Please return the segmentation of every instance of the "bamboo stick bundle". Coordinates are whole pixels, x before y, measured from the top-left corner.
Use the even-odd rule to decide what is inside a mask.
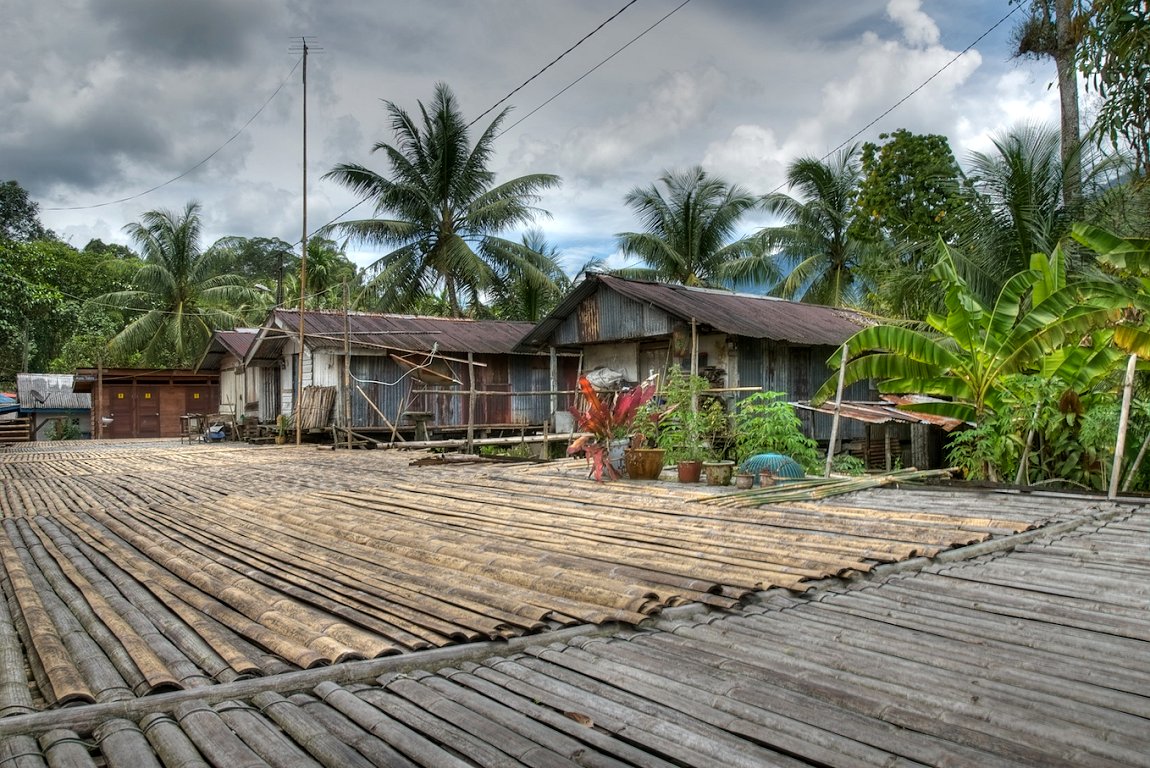
[[[18,735],[0,739],[0,763],[7,768],[45,768],[46,764],[43,759],[40,747],[36,739],[28,735]]]
[[[0,536],[0,558],[6,571],[9,585],[15,602],[13,613],[20,612],[18,630],[22,625],[26,632],[24,639],[30,663],[42,693],[51,704],[62,705],[78,701],[92,703],[96,697],[84,680],[61,637],[48,609],[44,604],[22,558],[18,554],[9,529],[12,519],[4,519],[5,535]]]
[[[49,766],[56,768],[96,768],[96,765],[89,754],[86,743],[80,739],[76,733],[70,730],[62,729],[54,729],[46,732],[40,736],[39,742]]]
[[[36,710],[29,688],[20,640],[6,599],[0,593],[0,718],[16,714],[27,714]]]
[[[226,766],[230,768],[265,768],[268,764],[241,739],[223,720],[217,712],[204,704],[188,702],[178,706],[175,713],[178,722],[193,744],[213,766]]]
[[[115,610],[96,587],[91,584],[42,529],[37,529],[36,533],[40,538],[42,546],[50,553],[68,584],[56,584],[57,591],[62,594],[87,631],[103,648],[122,676],[132,687],[137,696],[180,687],[180,681],[169,670],[166,664],[131,624]]]
[[[297,745],[281,731],[268,722],[261,714],[259,710],[244,702],[234,701],[224,701],[212,707],[222,722],[236,734],[242,742],[270,766],[290,766],[294,768],[322,768],[321,764],[315,760]]]
[[[82,532],[85,543],[94,549],[100,546],[102,557],[136,582],[149,585],[147,591],[178,621],[165,623],[165,635],[180,647],[193,650],[191,656],[213,677],[225,680],[259,673],[261,668],[252,655],[225,633],[206,620],[214,611],[209,612],[210,599],[142,558],[138,552],[124,544],[108,529],[99,525],[89,516],[76,517],[71,530]],[[153,612],[153,616],[164,622],[164,615]],[[199,651],[201,641],[207,651]]]
[[[951,471],[947,469],[937,470],[916,470],[912,469],[887,473],[882,475],[843,479],[832,478],[789,482],[774,486],[707,497],[700,502],[721,505],[743,506],[790,501],[802,501],[844,494],[899,482],[911,482],[936,477],[948,476]]]

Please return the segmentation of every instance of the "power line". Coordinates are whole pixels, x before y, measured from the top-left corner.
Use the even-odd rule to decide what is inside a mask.
[[[825,154],[819,161],[825,161],[835,153],[847,146],[856,139],[915,95],[967,53],[1021,8],[1024,4],[1018,3],[1006,14],[985,31],[977,38],[912,90],[837,146]],[[771,194],[783,188],[785,183],[775,189]]]
[[[618,49],[541,104],[518,120],[499,132],[498,137],[503,135],[530,117],[601,67],[627,48],[650,32],[688,4],[692,0],[685,0],[666,14]]]
[[[173,183],[187,176],[208,162],[240,136],[243,132],[264,110],[286,85],[302,61],[302,56],[276,89],[251,117],[229,138],[212,152],[190,168],[182,173],[164,182],[138,193],[115,200],[91,205],[59,207],[43,207],[42,211],[63,211],[90,210],[130,201],[144,196]]]
[[[576,85],[661,24],[689,3],[692,0],[685,0],[608,56],[600,61],[566,86],[522,117],[498,133],[496,138],[503,135],[551,103],[568,90]],[[574,45],[491,107],[469,123],[467,127],[471,127],[480,119],[494,110],[527,84],[536,78],[553,64],[566,55],[637,1],[632,0]],[[365,197],[314,231],[318,232],[337,222],[349,213],[369,200]]]
[[[517,92],[537,78],[595,34],[637,2],[639,0],[630,0],[626,4],[554,59],[532,75],[485,111],[468,123],[467,128],[471,127],[485,116],[507,101]]]

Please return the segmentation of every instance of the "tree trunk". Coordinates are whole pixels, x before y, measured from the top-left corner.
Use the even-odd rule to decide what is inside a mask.
[[[1073,22],[1075,0],[1055,0],[1055,14],[1056,42],[1053,56],[1056,66],[1060,99],[1061,125],[1061,159],[1063,167],[1063,205],[1071,211],[1076,210],[1081,200],[1082,174],[1080,150],[1080,132],[1076,54],[1078,42]]]

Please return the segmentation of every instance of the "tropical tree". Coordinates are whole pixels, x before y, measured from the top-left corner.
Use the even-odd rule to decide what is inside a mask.
[[[29,196],[26,190],[15,179],[0,183],[0,240],[30,241],[54,238],[53,233],[43,227],[39,219],[39,206]]]
[[[1052,58],[1055,62],[1060,102],[1060,144],[1064,201],[1072,209],[1077,210],[1082,191],[1082,178],[1079,149],[1081,143],[1078,95],[1078,70],[1076,66],[1079,45],[1083,33],[1082,0],[1011,0],[1012,3],[1029,3],[1029,13],[1015,29],[1013,35],[1016,57]]]
[[[1095,120],[1094,133],[1098,142],[1109,142],[1117,148],[1130,150],[1134,157],[1136,175],[1144,179],[1150,175],[1150,96],[1145,83],[1150,82],[1150,4],[1136,0],[1093,0],[1085,14],[1084,37],[1079,48],[1079,66],[1086,78],[1088,88],[1095,92],[1101,99]]]
[[[559,265],[559,252],[553,245],[549,244],[541,230],[531,229],[522,236],[522,244],[528,252],[541,256],[534,270],[523,270],[517,265],[509,265],[500,268],[498,278],[489,293],[489,305],[493,315],[499,319],[537,322],[555,307],[571,286],[571,280]],[[537,280],[538,274],[547,277],[546,281]]]
[[[954,242],[958,225],[970,203],[970,191],[965,187],[962,173],[945,136],[914,134],[904,129],[878,136],[881,143],[865,142],[861,155],[861,178],[855,203],[856,211],[847,236],[874,244],[874,259],[868,272],[873,279],[873,294],[868,301],[872,308],[885,315],[917,319],[942,308],[941,296],[930,280],[931,268],[938,256],[936,241]]]
[[[856,211],[855,200],[860,178],[857,146],[851,146],[836,153],[826,161],[811,157],[802,157],[791,163],[787,172],[787,185],[800,193],[801,199],[782,193],[771,193],[762,200],[767,212],[783,217],[783,224],[761,230],[759,234],[763,249],[757,257],[748,261],[743,269],[751,269],[770,259],[789,264],[789,272],[774,293],[790,299],[835,306],[861,304],[870,284],[866,274],[867,260],[875,252],[871,244],[848,235]]]
[[[155,210],[144,213],[140,220],[123,227],[138,247],[144,262],[135,275],[133,288],[105,294],[98,299],[127,311],[141,313],[110,341],[112,354],[141,353],[144,364],[171,367],[188,367],[201,356],[214,330],[231,328],[243,322],[243,306],[254,301],[257,293],[238,275],[219,274],[218,266],[226,256],[223,250],[200,248],[201,221],[199,204],[191,201],[182,212]]]
[[[1006,282],[993,304],[983,303],[958,273],[950,247],[940,243],[940,258],[933,271],[946,293],[946,315],[932,315],[926,320],[931,332],[890,325],[876,325],[862,330],[846,342],[849,352],[845,376],[846,384],[873,378],[884,392],[926,394],[944,401],[911,406],[907,409],[934,413],[974,423],[999,409],[1007,375],[1043,371],[1044,360],[1061,348],[1079,343],[1087,332],[1113,320],[1124,301],[1119,288],[1102,284],[1066,285],[1063,253],[1057,248],[1050,258],[1036,253],[1030,268],[1017,273]],[[1112,365],[1114,357],[1078,359],[1078,366],[1089,364],[1103,368]],[[838,376],[832,376],[815,396],[823,401],[834,392]],[[838,368],[838,352],[828,361],[832,368]],[[1083,381],[1084,373],[1076,370],[1071,378]]]
[[[726,275],[723,269],[742,278],[752,277],[751,272],[740,272],[736,265],[756,252],[756,240],[751,237],[734,238],[741,218],[758,204],[756,197],[741,187],[709,175],[700,166],[685,171],[666,171],[654,185],[633,188],[625,197],[625,202],[639,219],[645,231],[618,233],[619,250],[625,255],[638,257],[647,267],[619,270],[620,275],[690,285],[717,285]],[[775,274],[769,262],[763,262],[756,277],[773,279]]]
[[[429,106],[419,102],[419,123],[394,102],[386,102],[396,140],[395,145],[379,142],[372,149],[386,154],[391,170],[390,178],[359,164],[341,164],[325,175],[363,198],[373,200],[375,218],[333,224],[329,231],[341,233],[355,241],[393,248],[368,268],[386,306],[395,311],[411,307],[423,294],[444,291],[452,316],[463,316],[465,304],[478,305],[485,290],[493,285],[499,268],[518,268],[544,284],[548,279],[538,267],[540,256],[519,243],[499,237],[499,233],[530,222],[543,211],[536,207],[540,191],[558,186],[558,176],[534,173],[497,184],[489,165],[495,140],[508,110],[501,111],[472,145],[469,139],[469,126],[447,85],[439,83]]]

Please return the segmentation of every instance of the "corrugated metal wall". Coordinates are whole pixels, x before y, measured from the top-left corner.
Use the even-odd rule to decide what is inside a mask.
[[[641,303],[610,290],[601,289],[586,299],[571,315],[567,317],[556,332],[556,345],[562,346],[609,341],[634,340],[672,333],[675,319],[660,309]]]
[[[740,337],[737,341],[738,377],[740,387],[759,386],[768,391],[784,392],[788,400],[809,400],[832,374],[825,361],[836,351],[835,347],[797,347],[781,342]],[[829,440],[833,420],[831,416],[800,411],[799,415],[807,434],[821,441]],[[867,425],[852,420],[841,420],[840,435],[842,439],[865,438]],[[872,400],[868,381],[849,386],[844,393],[844,400]],[[740,397],[745,397],[747,393],[739,393]]]
[[[394,424],[406,407],[411,385],[410,376],[404,376],[406,370],[389,358],[381,356],[353,356],[350,367],[352,378],[351,406],[353,427],[383,428],[388,426],[374,408],[369,404],[369,400]]]

